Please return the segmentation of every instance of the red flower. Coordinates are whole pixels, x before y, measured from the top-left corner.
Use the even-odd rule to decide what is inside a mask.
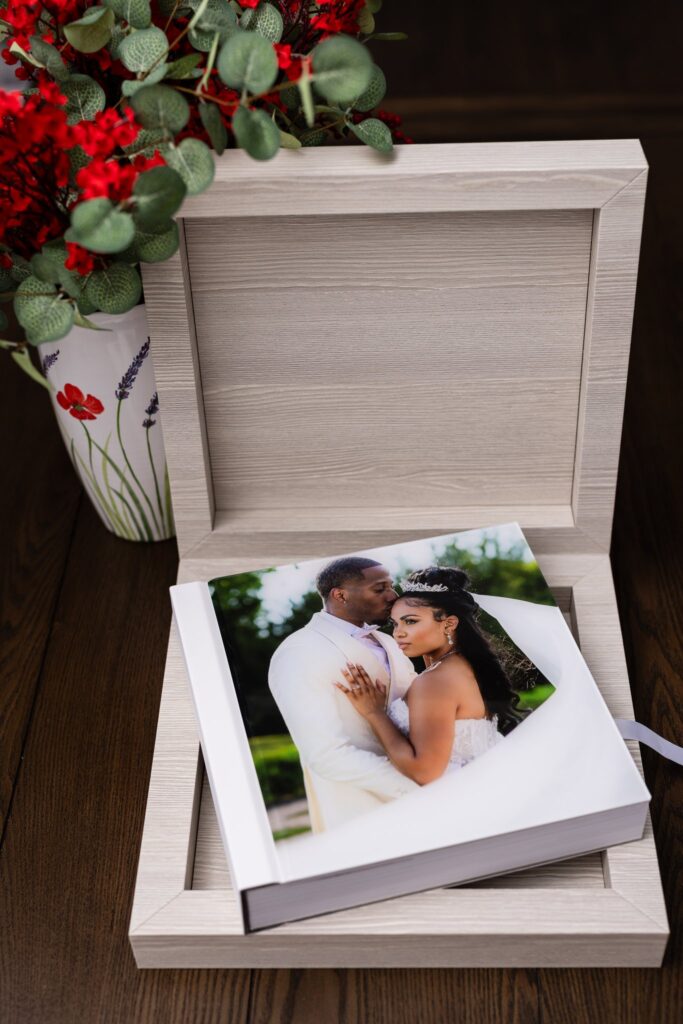
[[[100,197],[105,197],[116,202],[130,197],[138,172],[132,164],[121,164],[115,160],[96,157],[87,165],[77,172],[76,181],[82,191],[82,199],[87,200]]]
[[[68,383],[64,385],[64,390],[57,393],[57,401],[63,409],[68,410],[73,417],[79,420],[93,420],[104,411],[104,406],[98,398],[89,394],[85,397],[79,388]]]
[[[289,63],[284,69],[286,77],[293,82],[297,82],[301,76],[303,71],[304,61],[308,63],[310,73],[312,65],[310,54],[304,56],[291,58]]]
[[[289,67],[291,63],[291,44],[285,44],[273,43],[278,59],[278,66],[283,69],[285,69]]]
[[[146,157],[143,155],[139,154],[133,158],[132,162],[135,169],[139,174],[156,166],[165,165],[165,161],[159,150],[155,150],[153,157]]]
[[[119,147],[130,146],[135,140],[140,130],[140,126],[134,123],[134,112],[128,107],[119,112],[113,108],[108,108],[96,114],[93,121],[84,120],[73,126],[75,140],[89,156],[107,158]]]
[[[320,13],[312,17],[310,21],[311,28],[323,34],[322,38],[338,33],[347,33],[355,36],[359,32],[358,20],[366,0],[319,0],[318,8],[327,8],[327,13]]]
[[[87,275],[94,270],[96,263],[95,257],[91,252],[72,242],[65,242],[68,253],[68,257],[65,261],[65,267],[70,270],[74,271],[83,276]]]
[[[243,8],[253,8],[257,7],[260,0],[237,0]]]

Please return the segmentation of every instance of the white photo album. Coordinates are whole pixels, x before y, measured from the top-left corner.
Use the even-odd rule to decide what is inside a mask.
[[[420,890],[464,882],[601,849],[642,836],[650,796],[521,531],[511,523],[171,587],[171,596],[196,710],[205,763],[232,878],[239,895],[245,932]]]

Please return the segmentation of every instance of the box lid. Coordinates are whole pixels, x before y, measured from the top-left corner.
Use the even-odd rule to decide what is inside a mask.
[[[385,156],[361,146],[280,151],[275,159],[261,164],[235,149],[220,157],[212,189],[185,202],[180,223],[181,249],[170,262],[143,265],[144,286],[180,552],[203,557],[249,547],[265,554],[265,536],[332,533],[395,540],[517,520],[536,550],[607,551],[610,540],[647,169],[637,140],[406,145]]]

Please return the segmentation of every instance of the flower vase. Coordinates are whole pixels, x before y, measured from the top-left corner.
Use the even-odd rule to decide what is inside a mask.
[[[122,538],[137,541],[157,541],[175,536],[162,430],[144,305],[138,305],[123,315],[92,313],[89,319],[99,330],[75,327],[60,341],[41,344],[39,351],[44,374],[50,384],[51,401],[71,460],[91,501],[107,529]]]

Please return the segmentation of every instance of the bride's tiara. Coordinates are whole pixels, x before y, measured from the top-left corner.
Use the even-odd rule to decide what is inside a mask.
[[[446,585],[438,583],[431,584],[427,584],[419,582],[413,582],[407,579],[399,583],[401,589],[405,592],[446,592],[450,589]]]

